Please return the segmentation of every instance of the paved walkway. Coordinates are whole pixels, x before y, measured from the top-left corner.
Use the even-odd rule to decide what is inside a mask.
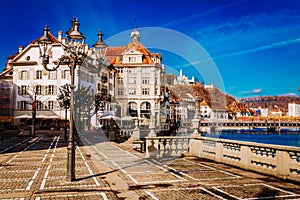
[[[38,135],[33,138],[26,137],[16,138],[0,143],[0,199],[29,199],[105,199],[213,199],[300,199],[300,184],[287,182],[274,178],[242,170],[225,165],[192,157],[172,159],[172,158],[156,160],[150,159],[144,159],[144,154],[133,151],[129,143],[117,144],[109,142],[105,136],[100,131],[92,133],[81,134],[80,137],[84,145],[78,144],[76,148],[76,181],[70,183],[65,181],[67,153],[66,148],[67,144],[62,135]]]

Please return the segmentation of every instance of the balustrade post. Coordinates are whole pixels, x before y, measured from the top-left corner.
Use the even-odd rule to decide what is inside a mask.
[[[216,149],[215,160],[218,162],[222,162],[223,158],[223,144],[220,142],[216,142]]]
[[[291,160],[288,152],[286,151],[280,150],[276,150],[276,154],[275,161],[276,164],[275,175],[280,178],[286,179],[287,177],[290,173],[289,168]]]
[[[158,155],[157,156],[158,152],[158,141],[157,139],[153,140],[154,139],[148,138],[146,136],[146,151],[145,158],[156,158]]]
[[[251,152],[252,154],[250,147],[248,146],[242,145],[240,149],[241,153],[240,151],[241,165],[241,167],[247,170],[248,170],[251,164]]]

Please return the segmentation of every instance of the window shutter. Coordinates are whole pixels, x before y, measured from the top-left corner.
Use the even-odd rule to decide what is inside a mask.
[[[30,78],[30,71],[26,71],[26,76],[28,81]]]
[[[17,110],[20,110],[20,101],[18,101],[17,104]]]
[[[57,106],[57,101],[53,101],[53,110],[56,110]]]
[[[55,84],[53,87],[53,95],[57,95],[57,86]]]
[[[18,74],[18,79],[21,80],[21,73],[23,72],[19,71]]]
[[[44,94],[47,95],[48,93],[48,86],[44,86]]]
[[[21,88],[22,87],[18,86],[18,95],[21,95]]]

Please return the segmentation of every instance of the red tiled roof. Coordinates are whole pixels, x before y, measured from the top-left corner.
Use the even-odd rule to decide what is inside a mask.
[[[60,43],[60,41],[54,36],[50,33],[48,33],[49,39],[54,43]],[[30,43],[30,44],[34,44],[38,43],[39,39],[43,36],[40,37],[36,39],[31,42]]]
[[[153,56],[160,58],[161,58],[161,54],[157,53],[152,53],[140,43],[132,43],[132,42],[127,45],[128,46],[112,47],[108,47],[105,54],[112,65],[113,64],[121,64],[122,53],[127,49],[135,49],[143,54],[144,58],[143,59],[143,64],[154,64],[154,63],[151,58]]]

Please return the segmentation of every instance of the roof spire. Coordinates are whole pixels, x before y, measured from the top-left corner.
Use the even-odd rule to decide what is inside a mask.
[[[132,41],[130,41],[134,44],[136,44],[140,42],[140,34],[136,29],[136,18],[134,18],[134,30],[135,31],[131,32],[131,37]]]
[[[136,30],[136,18],[134,18],[134,30]]]

